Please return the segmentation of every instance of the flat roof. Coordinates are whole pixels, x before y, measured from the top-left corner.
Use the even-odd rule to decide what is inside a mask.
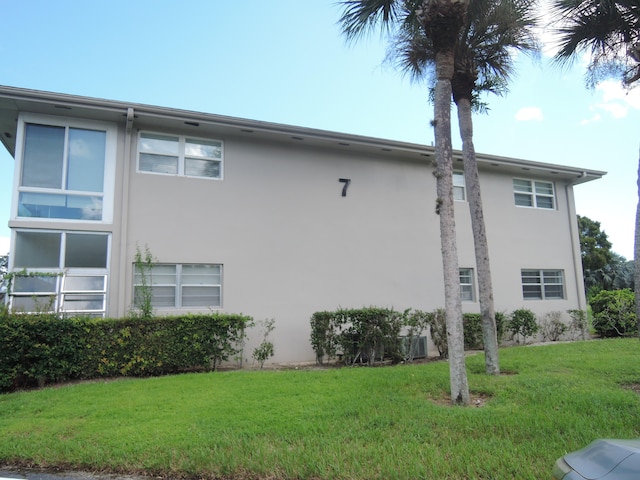
[[[125,124],[129,113],[133,113],[135,122],[143,122],[146,126],[164,129],[178,128],[192,130],[194,135],[204,135],[207,130],[213,129],[224,134],[247,135],[253,138],[275,139],[294,142],[304,142],[309,145],[337,148],[346,148],[364,152],[374,152],[394,158],[412,159],[418,161],[435,161],[435,147],[424,145],[303,127],[149,105],[4,86],[0,86],[0,137],[5,147],[13,156],[15,152],[18,113],[25,112],[90,119]],[[480,167],[497,167],[502,171],[521,175],[530,174],[553,175],[575,185],[603,177],[607,172],[596,170],[476,153],[476,157]],[[454,168],[462,162],[462,151],[453,150]]]

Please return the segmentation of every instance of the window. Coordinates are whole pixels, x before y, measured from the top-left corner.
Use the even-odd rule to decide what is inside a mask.
[[[106,297],[108,270],[109,235],[101,233],[20,230],[16,232],[15,247],[12,270],[16,272],[10,294],[10,307],[14,310],[28,312],[59,311],[69,314],[79,314],[97,316],[104,316],[106,309]]]
[[[453,196],[454,200],[459,201],[466,201],[466,197],[465,178],[463,172],[459,172],[453,171]]]
[[[20,173],[17,216],[25,218],[38,218],[95,221],[111,221],[112,173],[114,163],[112,159],[113,127],[92,123],[66,122],[26,115],[21,118],[19,149],[15,157],[20,159],[21,168]]]
[[[521,270],[523,297],[526,300],[542,299],[546,300],[559,299],[564,299],[564,283],[563,279],[564,275],[562,270],[528,270]]]
[[[550,209],[555,209],[555,200],[553,183],[540,181],[534,181],[518,179],[513,180],[515,202],[516,206]]]
[[[137,299],[142,294],[143,280],[151,287],[152,306],[157,308],[184,307],[221,307],[222,269],[222,265],[198,264],[157,264],[152,267],[147,279],[142,278],[142,273],[134,268],[134,295]]]
[[[459,270],[460,282],[460,292],[462,301],[467,301],[474,302],[474,274],[473,269],[469,268],[462,268]]]
[[[138,171],[163,174],[222,179],[223,145],[221,141],[213,140],[197,139],[189,137],[142,132],[139,137],[138,148]]]

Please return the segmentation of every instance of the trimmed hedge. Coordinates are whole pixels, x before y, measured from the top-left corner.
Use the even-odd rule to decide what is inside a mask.
[[[17,388],[71,380],[121,376],[153,376],[191,370],[210,370],[240,352],[246,329],[254,321],[249,317],[232,314],[213,314],[177,316],[146,319],[98,319],[81,317],[61,318],[52,314],[24,315],[9,314],[5,311],[0,313],[0,392]]]

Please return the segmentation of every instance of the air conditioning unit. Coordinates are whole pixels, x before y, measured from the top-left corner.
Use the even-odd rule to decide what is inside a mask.
[[[427,345],[427,336],[422,336],[420,337],[403,337],[403,345],[406,358],[411,358],[415,359],[420,358],[426,358],[428,354]]]

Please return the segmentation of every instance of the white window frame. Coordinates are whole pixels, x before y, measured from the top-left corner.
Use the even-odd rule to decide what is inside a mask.
[[[19,232],[55,233],[60,235],[60,250],[58,254],[58,266],[51,268],[41,268],[33,267],[27,268],[15,267],[13,255],[9,259],[10,263],[9,270],[19,276],[19,272],[24,272],[29,276],[36,276],[39,272],[47,276],[56,276],[55,291],[47,292],[18,292],[12,291],[7,294],[9,307],[13,309],[14,298],[26,296],[48,298],[54,297],[50,311],[63,314],[84,315],[103,317],[106,315],[106,309],[108,292],[109,269],[111,249],[111,233],[105,232],[46,230],[36,230],[21,228],[13,231],[12,246],[16,246],[16,238]],[[106,268],[89,267],[85,268],[77,267],[64,267],[65,257],[67,234],[98,235],[107,237]],[[78,294],[101,296],[101,309],[66,309],[65,300],[67,295],[73,296]],[[80,277],[95,277],[103,279],[103,288],[96,290],[73,290],[65,289],[68,277]],[[25,313],[38,313],[34,311],[25,311]]]
[[[22,221],[45,222],[60,222],[104,224],[113,222],[113,205],[114,201],[117,131],[116,126],[109,123],[79,119],[68,117],[61,117],[28,113],[20,113],[18,120],[18,125],[16,137],[16,150],[15,154],[16,164],[14,175],[14,184],[16,188],[13,195],[11,215],[13,220],[18,218]],[[22,187],[21,183],[26,131],[26,124],[34,124],[57,127],[94,130],[106,132],[104,175],[103,191],[101,195],[102,201],[102,212],[101,219],[83,219],[49,218],[22,216],[18,216],[19,199],[20,193],[39,193],[61,195],[90,195],[97,196],[95,192],[85,192],[72,190],[35,187]]]
[[[516,207],[525,208],[532,208],[548,210],[556,210],[556,205],[555,187],[554,182],[552,182],[541,180],[535,180],[519,178],[514,178],[513,182],[514,200]],[[526,196],[530,198],[531,205],[519,205],[517,202],[517,196]],[[526,182],[529,186],[528,190],[518,190],[515,182]],[[541,205],[541,199],[551,199],[551,207]],[[551,194],[550,194],[543,190],[544,186],[551,186]]]
[[[566,300],[565,276],[563,269],[521,269],[521,279],[523,298],[525,300]],[[561,286],[561,296],[557,296],[551,289],[546,287],[556,287]],[[538,294],[533,297],[531,287],[536,287]],[[529,293],[525,292],[528,286]]]
[[[153,291],[153,287],[172,287],[174,290],[174,305],[170,306],[166,305],[154,305],[152,299],[152,307],[159,310],[170,309],[223,309],[223,286],[224,280],[223,275],[224,273],[223,264],[215,263],[195,263],[181,263],[177,264],[171,263],[158,263],[153,265],[155,266],[170,266],[175,267],[175,281],[170,283],[162,282],[154,282],[153,277],[153,266],[148,281],[148,285]],[[219,305],[183,305],[183,294],[184,288],[190,286],[197,286],[218,288],[219,292]],[[218,267],[220,271],[220,283],[209,283],[197,285],[183,283],[183,266],[199,266]],[[133,267],[133,298],[136,299],[136,288],[141,286],[141,283],[137,281],[138,274],[135,265]]]
[[[452,179],[453,187],[453,193],[454,201],[460,201],[465,202],[467,201],[466,188],[466,184],[465,179],[464,172],[460,171],[453,171]]]
[[[191,135],[183,135],[163,132],[144,130],[138,132],[137,140],[136,159],[136,173],[157,175],[176,176],[180,176],[184,177],[220,181],[224,179],[224,141],[218,139],[199,137]],[[178,145],[178,160],[177,173],[153,172],[155,171],[144,170],[140,168],[140,152],[141,139],[144,134],[164,136],[167,137],[176,137]],[[204,157],[200,157],[208,161],[219,161],[220,176],[215,177],[199,175],[189,175],[185,173],[185,165],[187,157],[197,159],[197,157],[188,157],[185,152],[185,146],[188,140],[219,143],[220,152],[220,158],[215,160]]]
[[[460,291],[461,301],[466,302],[475,302],[476,297],[475,292],[475,273],[473,268],[459,268],[460,286]],[[463,277],[468,277],[469,282],[463,282]]]

